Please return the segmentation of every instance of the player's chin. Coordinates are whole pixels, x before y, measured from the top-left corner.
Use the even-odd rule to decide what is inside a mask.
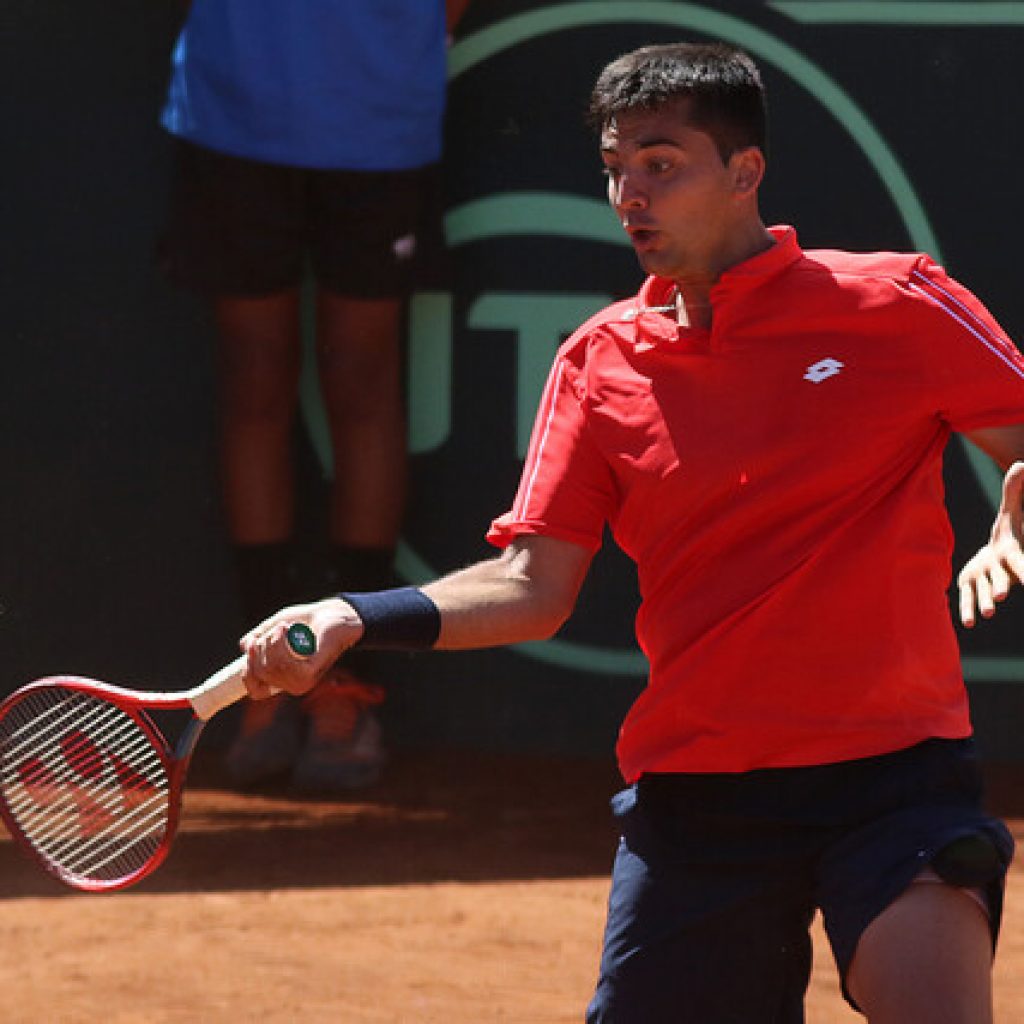
[[[673,279],[674,262],[663,249],[635,248],[635,252],[641,267],[646,274]]]

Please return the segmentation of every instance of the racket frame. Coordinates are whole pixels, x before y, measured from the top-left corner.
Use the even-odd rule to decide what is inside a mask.
[[[59,675],[45,677],[25,685],[0,702],[0,724],[22,702],[39,693],[56,688],[82,693],[107,702],[132,719],[147,740],[153,753],[159,760],[167,778],[167,809],[164,832],[158,846],[137,869],[117,878],[99,879],[76,874],[45,855],[25,831],[8,805],[6,786],[0,787],[0,816],[13,840],[48,873],[73,888],[88,892],[112,892],[136,884],[155,870],[167,857],[179,824],[183,788],[192,754],[206,722],[216,713],[248,696],[243,680],[248,656],[241,655],[192,689],[174,692],[133,690],[81,676]],[[173,751],[166,738],[150,717],[148,711],[192,710],[193,716],[183,730]],[[291,653],[298,658],[307,658],[316,652],[317,640],[311,628],[303,623],[294,623],[287,628],[286,637]]]
[[[20,704],[41,692],[59,688],[98,698],[112,705],[131,718],[146,738],[154,754],[160,761],[167,778],[167,811],[163,835],[157,848],[139,868],[122,877],[108,880],[86,877],[68,870],[45,855],[25,832],[10,808],[4,792],[0,790],[0,816],[13,840],[48,873],[72,888],[92,893],[117,891],[136,884],[162,864],[168,855],[180,821],[181,796],[191,757],[205,724],[214,714],[245,696],[241,675],[245,662],[244,656],[224,667],[195,689],[177,692],[141,691],[124,688],[82,676],[48,676],[23,686],[0,703],[0,722]],[[191,710],[195,716],[186,724],[174,749],[147,712]]]

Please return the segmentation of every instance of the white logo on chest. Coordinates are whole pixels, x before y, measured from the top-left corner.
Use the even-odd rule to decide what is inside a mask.
[[[804,379],[816,384],[840,373],[844,366],[844,363],[836,359],[829,357],[820,360],[809,366],[803,375]]]

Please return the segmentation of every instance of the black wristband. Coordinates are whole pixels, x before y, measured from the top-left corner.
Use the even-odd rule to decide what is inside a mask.
[[[353,647],[369,649],[414,651],[431,649],[437,641],[441,626],[440,612],[432,600],[415,586],[361,593],[340,593],[340,597],[356,611],[364,626],[364,633]]]

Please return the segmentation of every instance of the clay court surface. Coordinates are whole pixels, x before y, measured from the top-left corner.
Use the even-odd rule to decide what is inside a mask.
[[[215,766],[195,765],[181,832],[170,859],[152,878],[127,893],[103,896],[71,894],[24,859],[0,831],[0,983],[7,994],[1,1014],[4,1022],[138,1024],[220,1022],[380,1024],[401,1022],[553,1024],[581,1021],[594,979],[614,835],[606,804],[618,781],[609,764],[454,754],[402,754],[373,793],[347,800],[297,801],[283,794],[237,795],[220,786]],[[1005,927],[996,969],[997,1020],[1003,1024],[1024,1021],[1024,870],[1018,862],[1011,873]],[[808,1001],[808,1024],[834,1024],[862,1020],[841,1002],[831,961],[816,927],[816,969]],[[1015,780],[1000,776],[991,790],[996,811],[1020,815]],[[1024,816],[1010,818],[1018,842],[1024,839]]]

